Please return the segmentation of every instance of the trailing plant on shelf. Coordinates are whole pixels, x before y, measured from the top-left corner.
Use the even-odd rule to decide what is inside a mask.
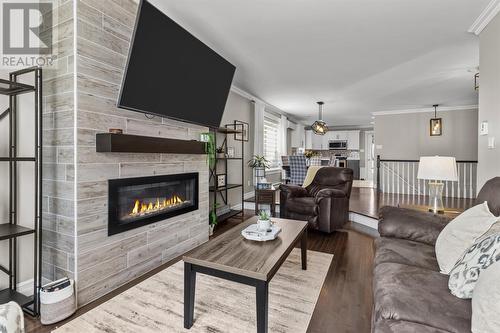
[[[205,142],[205,152],[207,156],[207,162],[209,166],[211,169],[215,166],[216,156],[215,136],[213,132],[209,132],[207,133],[202,133],[202,138]]]
[[[217,207],[219,206],[218,202],[217,204],[213,204],[209,214],[209,235],[211,236],[213,233],[215,227],[218,223],[217,211]]]

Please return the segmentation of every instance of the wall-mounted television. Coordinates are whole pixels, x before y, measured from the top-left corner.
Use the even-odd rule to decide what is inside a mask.
[[[127,64],[118,101],[118,107],[139,112],[170,118],[211,127],[219,127],[236,68],[221,56],[187,31],[146,0],[142,0],[140,4]]]

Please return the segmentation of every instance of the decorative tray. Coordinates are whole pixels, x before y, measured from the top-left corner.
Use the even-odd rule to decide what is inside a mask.
[[[280,227],[276,225],[272,225],[267,231],[262,231],[258,229],[258,225],[257,224],[253,224],[242,230],[242,232],[241,233],[243,237],[249,240],[260,241],[267,241],[276,239],[276,238],[281,231]]]

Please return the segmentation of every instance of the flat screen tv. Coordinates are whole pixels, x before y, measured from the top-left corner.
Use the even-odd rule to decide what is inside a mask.
[[[202,125],[210,127],[219,127],[235,71],[234,66],[147,1],[143,0],[140,5],[127,65],[118,102],[118,107],[125,109],[146,113]]]

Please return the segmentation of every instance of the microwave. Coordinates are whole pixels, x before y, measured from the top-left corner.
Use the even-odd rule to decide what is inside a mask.
[[[329,150],[347,150],[347,140],[330,140],[329,143]]]

